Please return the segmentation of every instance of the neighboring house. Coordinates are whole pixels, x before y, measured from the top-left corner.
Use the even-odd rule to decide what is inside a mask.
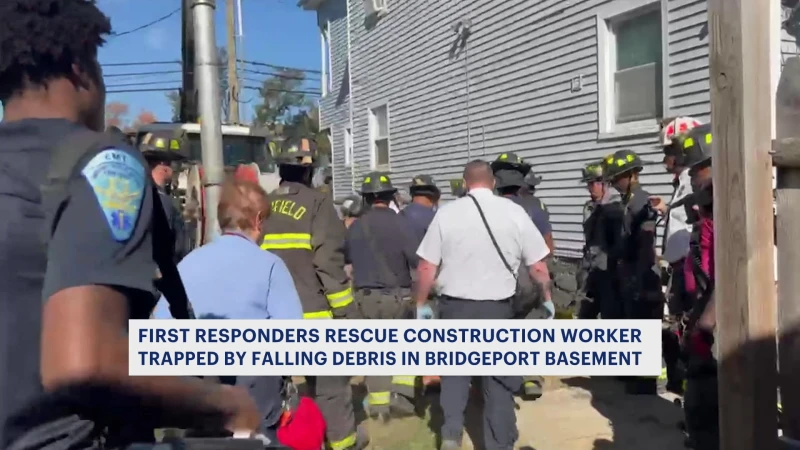
[[[353,192],[362,174],[375,169],[391,171],[396,182],[410,182],[412,176],[426,172],[436,178],[444,192],[449,193],[448,180],[459,178],[463,165],[472,158],[494,159],[503,152],[514,151],[529,161],[543,180],[537,191],[551,213],[558,255],[577,256],[582,246],[581,208],[588,196],[578,180],[581,165],[624,148],[633,149],[650,162],[642,182],[652,194],[671,194],[670,177],[664,173],[657,137],[659,118],[684,114],[708,121],[710,110],[706,0],[301,0],[299,6],[317,12],[322,44],[322,97],[320,101],[320,127],[330,132],[333,155],[334,196],[339,199]],[[782,57],[797,52],[793,41],[780,31],[780,8],[775,4],[774,60],[776,79]]]

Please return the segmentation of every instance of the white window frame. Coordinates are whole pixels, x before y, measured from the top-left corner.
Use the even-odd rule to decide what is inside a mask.
[[[350,127],[346,127],[343,134],[344,150],[344,167],[351,167],[353,164],[353,141],[352,130]]]
[[[321,85],[322,96],[325,97],[331,92],[333,83],[332,56],[332,46],[330,38],[330,31],[331,25],[330,21],[325,21],[320,28],[321,48],[321,76]]]
[[[600,9],[596,16],[598,55],[598,139],[608,139],[657,133],[660,129],[659,118],[638,121],[620,124],[616,124],[614,78],[616,63],[616,41],[612,24],[646,13],[659,10],[661,18],[661,75],[662,117],[669,117],[671,113],[669,106],[669,65],[668,0],[615,0]]]
[[[382,104],[377,104],[368,109],[370,141],[370,163],[372,170],[385,171],[390,171],[391,163],[391,118],[390,107],[387,102]],[[387,136],[382,136],[378,135],[378,122],[375,112],[384,107],[386,112]],[[378,158],[376,141],[385,139],[387,142],[387,158],[388,160],[386,164],[379,165],[377,161]]]

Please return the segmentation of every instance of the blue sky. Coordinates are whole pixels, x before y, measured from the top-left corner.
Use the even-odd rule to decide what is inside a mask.
[[[320,70],[320,40],[315,13],[296,7],[296,0],[242,0],[244,45],[239,57],[247,60],[283,66]],[[178,72],[133,76],[115,76],[115,74],[180,71],[178,64],[160,65],[108,66],[112,64],[180,60],[181,40],[181,14],[174,15],[154,25],[133,33],[111,38],[100,53],[100,62],[104,65],[105,79],[109,91],[132,89],[178,87],[182,75]],[[114,31],[120,33],[140,27],[168,14],[180,6],[181,0],[98,0],[98,5],[110,17]],[[130,93],[108,93],[107,102],[117,101],[129,104],[131,120],[142,110],[152,111],[159,120],[167,121],[171,120],[171,110],[163,92],[134,92]],[[215,25],[218,45],[224,46],[226,42],[225,0],[217,0],[216,21]],[[241,119],[248,121],[252,118],[256,92],[251,90],[242,92],[242,101],[251,101],[240,106]],[[260,80],[267,78],[265,74],[239,73],[248,80],[244,85],[255,85]],[[318,76],[314,81],[309,81],[305,88],[319,90]],[[265,67],[245,66],[249,69],[268,73],[274,70]]]

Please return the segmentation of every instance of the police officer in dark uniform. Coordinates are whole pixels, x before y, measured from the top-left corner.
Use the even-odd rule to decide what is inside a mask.
[[[371,319],[403,319],[414,317],[411,302],[411,272],[416,268],[418,260],[416,253],[419,242],[406,218],[391,209],[390,205],[396,191],[388,175],[376,171],[366,175],[362,183],[361,194],[369,210],[348,229],[345,246],[347,261],[352,267],[356,302],[364,318]],[[390,411],[403,415],[414,414],[414,406],[415,376],[376,376],[365,379],[369,394],[367,400],[370,416],[387,418]]]
[[[611,194],[608,184],[604,178],[605,165],[603,160],[587,164],[581,171],[581,181],[586,184],[591,197],[584,206],[583,213],[584,244],[581,266],[577,277],[579,292],[581,299],[578,315],[579,319],[595,319],[599,316],[605,319],[622,319],[621,305],[615,293],[613,278],[609,258],[610,244],[608,236],[609,218],[608,210],[620,200],[619,196]]]
[[[132,443],[120,430],[133,423],[140,427],[227,428],[234,430],[256,430],[260,421],[253,399],[239,389],[211,384],[202,380],[173,377],[129,377],[128,372],[128,319],[146,319],[155,304],[154,276],[158,266],[167,278],[173,276],[172,251],[159,246],[170,234],[143,156],[126,142],[104,132],[105,89],[96,51],[111,31],[109,19],[93,3],[80,0],[6,0],[0,3],[0,97],[4,110],[0,136],[0,364],[0,449],[82,448],[123,448]]]
[[[167,189],[170,185],[174,172],[173,165],[187,159],[177,152],[168,150],[164,138],[156,138],[153,144],[142,147],[142,153],[149,166],[152,177],[156,185],[159,197],[175,239],[174,249],[176,264],[191,250],[191,244],[177,200],[168,193]]]
[[[639,156],[631,150],[619,150],[606,160],[607,166],[605,176],[620,194],[623,213],[622,233],[614,277],[620,284],[620,295],[623,305],[624,317],[630,319],[662,319],[664,299],[661,289],[661,278],[655,250],[657,213],[650,204],[650,194],[643,189],[639,182],[639,175],[644,166]],[[626,391],[632,394],[657,394],[657,378],[645,377],[634,377],[626,381]]]
[[[271,194],[271,213],[265,224],[266,233],[261,248],[280,256],[291,273],[302,304],[305,319],[351,319],[360,318],[345,269],[344,245],[345,228],[338,216],[331,196],[311,187],[317,158],[315,144],[310,138],[286,141],[277,159],[281,181],[279,188]],[[356,427],[349,376],[329,376],[325,377],[306,377],[327,424],[326,437],[332,450],[362,450],[369,442],[365,429]]]
[[[427,175],[418,175],[412,179],[411,185],[409,189],[411,196],[411,203],[401,210],[401,214],[407,218],[419,240],[421,241],[434,217],[441,193],[433,178]]]

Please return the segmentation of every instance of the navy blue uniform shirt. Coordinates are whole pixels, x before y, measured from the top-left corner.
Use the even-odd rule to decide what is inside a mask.
[[[68,186],[69,198],[64,204],[48,246],[43,245],[42,232],[46,222],[41,203],[40,186],[44,183],[49,166],[51,150],[70,134],[81,129],[78,125],[59,119],[31,119],[23,121],[0,123],[0,278],[0,400],[0,449],[24,437],[28,444],[23,448],[87,448],[96,438],[97,431],[105,426],[97,415],[108,411],[92,411],[92,400],[80,395],[45,394],[40,381],[39,363],[42,305],[55,293],[70,287],[102,285],[123,291],[127,297],[132,318],[147,318],[155,301],[154,276],[157,268],[153,258],[152,213],[155,190],[141,154],[122,141],[117,146],[87,154],[79,163]]]
[[[431,208],[412,202],[403,209],[400,214],[406,217],[410,225],[420,241],[423,239],[435,215],[435,210]]]
[[[420,242],[412,230],[406,218],[389,208],[372,208],[348,228],[345,241],[345,253],[346,263],[352,265],[353,275],[353,285],[356,289],[363,288],[409,288],[411,284],[411,270],[416,268],[418,260],[416,252]],[[365,225],[369,226],[373,243],[371,247],[364,230]],[[379,258],[383,259],[383,264]]]
[[[549,217],[549,213],[542,208],[536,198],[516,195],[508,197],[508,198],[525,209],[526,213],[529,215],[542,236],[553,233]]]

